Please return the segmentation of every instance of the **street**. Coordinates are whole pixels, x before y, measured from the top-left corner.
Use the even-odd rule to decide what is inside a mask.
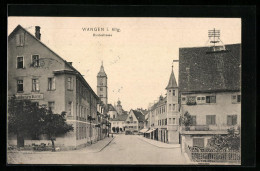
[[[137,135],[115,135],[115,137],[109,145],[100,152],[83,152],[88,148],[92,148],[89,146],[82,149],[73,151],[49,152],[28,154],[19,152],[17,153],[8,153],[9,163],[12,164],[150,164],[154,165],[161,164],[186,164],[185,159],[181,152],[180,148],[175,148],[169,149],[157,147],[153,145],[141,140]]]

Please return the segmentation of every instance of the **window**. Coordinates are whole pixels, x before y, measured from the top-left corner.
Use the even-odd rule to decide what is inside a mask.
[[[53,111],[54,109],[55,102],[48,102],[48,107],[50,111]]]
[[[171,124],[171,118],[169,118],[169,124]]]
[[[39,91],[39,79],[32,79],[32,91]]]
[[[22,34],[17,34],[16,37],[16,46],[23,46],[24,44],[24,33],[20,33]]]
[[[103,97],[102,93],[100,96],[101,97]]]
[[[192,116],[192,124],[191,122],[192,126],[194,126],[196,125],[196,116],[192,115],[191,118]]]
[[[206,103],[205,98],[206,97],[202,97],[200,96],[198,97],[197,98],[197,103]]]
[[[39,55],[32,55],[32,66],[37,67],[39,67]]]
[[[171,104],[169,104],[169,112],[171,109]]]
[[[72,84],[73,86],[72,82],[72,78],[70,77],[67,78],[68,86],[68,90],[72,90],[73,88],[73,87]]]
[[[48,78],[48,90],[55,90],[55,78]]]
[[[227,118],[227,125],[229,126],[238,124],[237,123],[237,115],[228,115]]]
[[[173,119],[173,124],[176,124],[176,119],[175,118],[171,118]]]
[[[23,92],[23,80],[17,80],[17,92]]]
[[[134,123],[137,123],[135,120]]]
[[[216,103],[216,96],[206,96],[206,103]]]
[[[206,124],[209,125],[215,125],[216,124],[215,120],[216,122],[216,115],[206,115]]]
[[[71,117],[72,113],[72,102],[70,100],[68,103],[68,115],[70,115]]]
[[[17,57],[17,68],[19,69],[20,68],[24,68],[24,57]]]
[[[39,106],[39,102],[32,102],[33,105],[38,106]]]
[[[165,125],[167,125],[167,117],[165,120]]]
[[[199,147],[204,147],[204,138],[193,138],[193,147],[196,147],[194,146]]]
[[[171,92],[171,90],[168,91]]]
[[[196,97],[194,96],[188,96],[187,99],[187,105],[196,105]]]
[[[175,111],[175,104],[172,105],[172,110]]]
[[[172,95],[175,96],[175,90],[172,90]]]
[[[184,97],[182,97],[182,101],[186,101],[186,98]]]
[[[241,101],[241,95],[232,95],[232,103],[240,103]]]
[[[103,91],[103,88],[101,86],[100,91]]]

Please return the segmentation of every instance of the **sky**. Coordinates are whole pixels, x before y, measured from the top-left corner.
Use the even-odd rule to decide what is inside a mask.
[[[81,73],[95,92],[97,92],[97,74],[100,69],[101,61],[103,61],[104,68],[108,78],[108,103],[115,104],[120,100],[124,110],[140,108],[147,109],[148,105],[157,101],[160,95],[165,96],[167,86],[172,69],[172,65],[177,82],[178,84],[178,62],[171,62],[179,59],[179,48],[186,47],[192,47],[209,46],[208,30],[215,28],[220,31],[221,36],[220,39],[225,44],[230,44],[241,43],[241,18],[144,18],[119,18],[71,17],[8,17],[8,36],[13,30],[19,24],[34,35],[36,25],[41,27],[41,41],[68,62],[73,62],[73,66]],[[83,28],[104,28],[104,31],[83,31]],[[93,34],[112,34],[112,36],[93,36]],[[111,31],[113,29],[118,31]]]

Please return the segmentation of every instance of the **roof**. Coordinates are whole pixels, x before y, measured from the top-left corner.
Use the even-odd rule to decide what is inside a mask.
[[[107,104],[106,107],[107,111],[116,111],[112,104]]]
[[[77,72],[77,74],[80,78],[87,86],[94,95],[96,99],[100,99],[99,98],[93,90],[89,85],[87,82],[78,70],[75,68],[68,62],[61,57],[46,45],[40,40],[33,35],[25,29],[20,25],[18,25],[10,34],[8,37],[8,39],[13,37],[16,32],[20,29],[21,29],[37,41],[42,45],[48,49],[50,51],[56,56],[60,59],[69,67],[76,72]]]
[[[127,119],[128,115],[126,114],[121,114],[123,115],[119,115],[115,118],[110,120],[113,121],[125,121]]]
[[[179,88],[180,92],[190,92],[213,91],[229,91],[240,90],[241,85],[241,44],[232,44],[230,45],[226,45],[225,47],[227,51],[215,53],[206,53],[211,50],[210,47],[204,47],[182,48],[179,49]]]
[[[100,71],[99,71],[97,76],[100,77],[107,77],[107,76],[104,70],[103,63],[102,61],[102,64],[100,68]]]
[[[141,112],[136,110],[132,110],[138,121],[145,121],[145,117]]]
[[[174,88],[178,87],[177,84],[173,70],[172,68],[172,70],[168,84],[166,88],[167,89]]]

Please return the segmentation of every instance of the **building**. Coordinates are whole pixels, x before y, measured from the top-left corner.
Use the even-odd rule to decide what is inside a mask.
[[[19,24],[8,37],[8,97],[15,95],[17,99],[28,99],[34,102],[38,105],[45,106],[54,112],[59,114],[64,111],[67,113],[66,118],[68,123],[73,125],[74,129],[75,130],[66,134],[56,138],[56,145],[62,148],[68,148],[73,149],[85,146],[90,143],[97,141],[99,136],[100,128],[95,126],[99,124],[97,117],[97,107],[99,100],[99,98],[89,85],[82,75],[72,66],[72,62],[68,62],[63,59],[41,41],[40,26],[35,26],[35,36],[30,33]],[[9,135],[9,144],[16,144],[16,137]],[[31,145],[34,140],[29,137],[25,137],[25,145],[27,144]],[[87,121],[88,115],[96,119],[92,121]]]
[[[121,114],[123,115],[118,115],[116,118],[112,119],[110,119],[111,125],[111,132],[115,132],[112,130],[115,129],[116,131],[117,126],[120,132],[124,132],[125,130],[125,122],[128,116],[127,114]]]
[[[183,150],[185,145],[203,147],[207,146],[208,140],[213,135],[218,134],[223,135],[227,134],[227,128],[234,127],[239,130],[241,119],[241,44],[231,44],[222,46],[204,47],[180,48],[179,51],[179,83],[181,106],[180,111],[183,116],[185,112],[189,112],[193,119],[192,125],[189,131],[183,127],[180,131]]]
[[[177,144],[179,143],[179,121],[180,113],[179,115],[178,94],[178,88],[174,73],[172,68],[172,70],[168,84],[166,88],[167,92],[166,97],[160,96],[158,102],[150,106],[148,110],[149,129],[146,133],[145,131],[146,137],[166,143]]]
[[[144,128],[145,117],[140,111],[134,110],[131,109],[125,121],[125,131],[138,132]]]
[[[108,95],[107,88],[108,90],[107,80],[108,78],[106,74],[104,68],[103,63],[102,61],[102,65],[101,65],[99,73],[97,75],[97,94],[98,96],[104,104],[105,105],[107,105],[108,99]]]
[[[123,109],[121,103],[121,102],[118,98],[117,105],[115,106],[116,112],[117,110],[118,115],[122,115],[123,113]]]

